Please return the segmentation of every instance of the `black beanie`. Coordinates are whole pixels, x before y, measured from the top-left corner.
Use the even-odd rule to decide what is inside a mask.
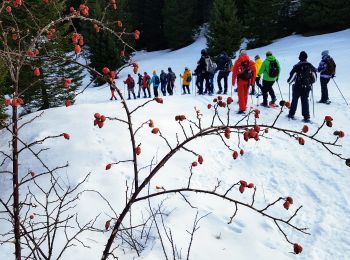
[[[307,53],[305,51],[301,51],[299,56],[299,60],[302,61],[306,61],[308,57]]]

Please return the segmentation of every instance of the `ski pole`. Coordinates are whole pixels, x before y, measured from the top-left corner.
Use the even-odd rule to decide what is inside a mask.
[[[278,86],[281,97],[281,100],[283,100],[283,98],[280,86],[278,82],[279,81],[276,81]]]
[[[291,99],[291,83],[289,83],[289,103]]]
[[[343,94],[337,84],[335,80],[333,79],[335,78],[332,78],[334,83],[335,83],[335,84],[337,88],[344,100],[347,105],[349,105]]]
[[[313,104],[313,116],[315,119],[315,107],[314,96],[313,89],[313,85],[311,85],[312,100]]]

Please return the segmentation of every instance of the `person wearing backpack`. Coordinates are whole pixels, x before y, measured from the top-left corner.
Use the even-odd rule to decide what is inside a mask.
[[[308,97],[309,99],[309,94],[312,89],[312,85],[316,82],[317,73],[316,68],[312,64],[307,61],[308,56],[306,52],[302,51],[299,56],[299,63],[296,64],[291,71],[289,77],[287,81],[289,83],[294,82],[293,86],[291,107],[289,111],[288,117],[294,120],[294,116],[297,109],[298,102],[299,98],[301,99],[302,113],[304,118],[303,122],[309,123],[310,121],[309,102]]]
[[[176,77],[175,73],[174,73],[170,67],[168,68],[167,81],[167,90],[169,95],[173,95],[175,83]]]
[[[263,99],[263,103],[261,103],[261,105],[266,107],[271,106],[275,106],[276,98],[276,96],[273,89],[273,85],[278,79],[281,71],[279,61],[273,56],[271,51],[267,51],[266,54],[266,58],[262,64],[262,65],[258,73],[258,79],[263,73],[263,81],[261,91],[262,89]],[[269,93],[271,97],[271,101],[268,105],[268,95]],[[260,82],[256,83],[260,85]]]
[[[254,59],[255,59],[255,61],[256,71],[259,72],[263,62],[259,55],[256,55]],[[256,81],[256,85],[261,89],[262,87],[260,83],[260,78],[261,77],[257,76]],[[251,89],[251,93],[250,91],[249,95],[253,95],[257,94],[255,92],[255,85],[253,85]],[[259,94],[259,91],[258,92]]]
[[[128,94],[128,100],[132,99],[130,97],[131,92],[133,95],[134,99],[136,99],[136,96],[134,91],[135,83],[134,79],[132,78],[130,74],[129,73],[127,78],[125,82],[124,80],[124,84],[127,84]]]
[[[240,57],[237,59],[232,68],[232,84],[234,87],[237,80],[238,97],[239,109],[238,114],[243,114],[247,108],[248,98],[249,86],[254,85],[256,78],[256,69],[254,61],[250,60],[250,59],[245,50],[240,51]]]
[[[143,81],[143,88],[144,98],[148,97],[146,95],[146,89],[148,93],[148,95],[149,99],[151,96],[150,91],[150,87],[151,79],[149,75],[148,76],[147,72],[144,72]]]
[[[330,80],[330,79],[334,77],[336,72],[336,65],[333,59],[329,54],[329,50],[326,50],[321,53],[322,58],[320,63],[318,67],[318,72],[320,72],[321,95],[321,99],[317,102],[320,103],[330,104],[332,102],[329,100],[328,91],[328,84]]]
[[[153,84],[154,96],[157,97],[158,97],[158,90],[160,83],[160,79],[155,70],[154,69],[152,78],[150,84],[150,85]]]
[[[163,71],[165,70],[161,70],[160,79],[161,87],[161,91],[164,97],[165,95],[166,97],[166,92],[167,78],[167,74]]]
[[[192,80],[192,74],[190,70],[186,67],[183,75],[180,74],[180,76],[183,80],[183,94],[191,94],[190,93],[190,89],[189,87]],[[186,92],[187,89],[187,93]]]
[[[220,55],[217,62],[217,70],[219,71],[217,79],[217,82],[219,90],[218,90],[217,94],[222,94],[223,92],[226,96],[227,93],[228,83],[228,77],[232,67],[232,62],[231,60],[225,51],[220,54]],[[224,82],[224,91],[223,91],[221,82],[223,78]]]
[[[201,50],[201,57],[197,63],[198,67],[198,73],[195,74],[197,75],[199,82],[199,90],[198,94],[201,95],[206,94],[208,91],[210,87],[209,78],[209,74],[207,66],[206,58],[209,57],[206,49],[202,49],[204,50]],[[205,82],[205,90],[207,90],[203,92],[204,84],[204,80]]]
[[[138,74],[138,83],[137,81],[138,87],[138,93],[137,98],[140,98],[141,90],[142,88],[143,90],[143,77],[139,72]]]

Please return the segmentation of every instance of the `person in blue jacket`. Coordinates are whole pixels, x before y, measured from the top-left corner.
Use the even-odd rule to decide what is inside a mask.
[[[154,96],[157,97],[158,97],[158,90],[160,83],[160,79],[155,70],[154,69],[153,74],[150,85],[153,84]]]

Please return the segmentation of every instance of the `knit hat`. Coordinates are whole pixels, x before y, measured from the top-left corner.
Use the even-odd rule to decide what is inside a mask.
[[[255,57],[255,60],[260,58],[259,54],[258,56],[257,54]]]
[[[329,55],[329,50],[325,50],[320,54],[323,56]]]
[[[241,50],[240,52],[240,56],[242,56],[247,55],[247,51],[245,50]]]
[[[272,56],[272,51],[267,51],[266,54],[266,56]]]
[[[299,56],[299,60],[302,61],[306,61],[308,57],[307,53],[305,51],[301,51]]]

